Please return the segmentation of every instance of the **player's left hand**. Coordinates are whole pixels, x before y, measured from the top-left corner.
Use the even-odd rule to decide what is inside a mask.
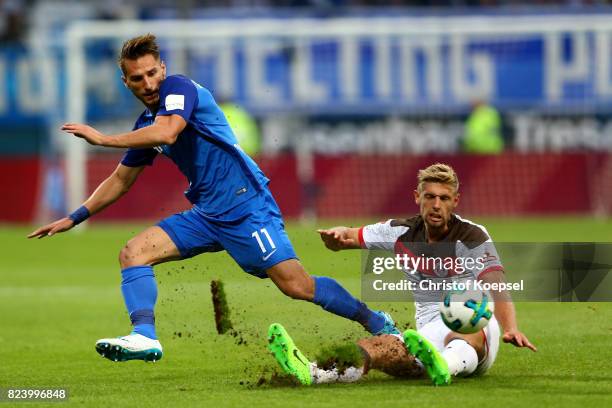
[[[526,347],[535,352],[538,350],[528,339],[523,333],[518,330],[511,330],[504,332],[502,338],[505,343],[510,343],[517,347]]]
[[[93,145],[103,145],[106,138],[106,136],[94,128],[90,126],[82,124],[71,123],[67,123],[62,126],[61,130],[74,135],[80,138],[84,139],[89,143]]]

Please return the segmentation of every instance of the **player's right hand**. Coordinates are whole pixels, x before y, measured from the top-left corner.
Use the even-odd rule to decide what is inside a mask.
[[[36,237],[40,239],[45,237],[54,235],[56,233],[63,232],[71,229],[74,225],[74,221],[67,217],[61,219],[47,225],[41,227],[29,234],[26,238],[32,238]]]
[[[359,247],[359,243],[352,238],[349,233],[350,229],[346,227],[334,227],[334,228],[323,230],[321,229],[317,230],[322,240],[327,248],[333,251],[338,251],[344,249]]]
[[[532,345],[526,336],[517,329],[513,330],[505,331],[502,336],[502,340],[506,343],[510,343],[519,348],[524,347],[528,348],[536,353],[537,349],[533,344]]]

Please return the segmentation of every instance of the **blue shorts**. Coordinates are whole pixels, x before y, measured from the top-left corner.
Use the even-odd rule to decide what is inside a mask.
[[[284,225],[280,211],[270,192],[265,190],[264,204],[259,210],[253,211],[243,218],[236,221],[228,222],[214,221],[204,216],[195,208],[166,218],[157,224],[168,234],[180,252],[182,259],[189,258],[205,252],[214,252],[226,250],[245,272],[261,278],[267,278],[266,270],[275,265],[285,260],[298,258],[284,229]]]

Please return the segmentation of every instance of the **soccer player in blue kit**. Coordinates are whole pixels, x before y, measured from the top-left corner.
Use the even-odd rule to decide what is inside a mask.
[[[161,59],[155,36],[148,34],[125,41],[118,61],[124,84],[147,107],[136,122],[133,131],[108,136],[85,124],[66,123],[61,129],[94,145],[128,149],[117,168],[78,209],[68,216],[35,230],[28,236],[41,238],[66,231],[107,207],[128,191],[145,167],[151,165],[158,154],[164,154],[172,160],[189,181],[189,188],[185,193],[193,207],[189,210],[169,217],[143,231],[128,242],[119,254],[122,278],[121,288],[133,329],[127,336],[97,340],[96,351],[113,362],[137,359],[154,362],[162,357],[162,347],[156,336],[154,309],[157,297],[157,287],[153,271],[154,265],[169,261],[189,258],[202,253],[226,250],[245,272],[261,278],[269,277],[283,293],[292,298],[310,301],[337,315],[359,322],[372,334],[399,334],[390,315],[372,310],[355,298],[333,279],[309,275],[298,260],[286,233],[281,213],[268,188],[269,181],[253,160],[241,150],[224,115],[207,89],[181,75],[166,76],[166,67]]]

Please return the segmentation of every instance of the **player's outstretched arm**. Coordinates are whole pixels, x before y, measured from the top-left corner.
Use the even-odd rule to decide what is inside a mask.
[[[333,251],[337,251],[345,249],[360,249],[359,234],[359,228],[352,228],[341,226],[328,229],[321,229],[317,230],[322,240],[327,248]]]
[[[38,238],[42,238],[53,235],[57,233],[66,231],[71,229],[75,225],[73,220],[68,217],[65,217],[48,224],[40,227],[28,235],[27,238],[32,238],[36,237]]]
[[[145,167],[129,167],[119,164],[113,173],[104,181],[100,184],[88,199],[84,202],[82,207],[69,216],[55,221],[39,228],[28,235],[28,238],[42,238],[69,230],[86,218],[104,209],[117,200],[128,191],[144,168]]]
[[[525,347],[535,352],[537,349],[528,339],[526,335],[521,332],[518,327],[514,305],[508,291],[491,291],[495,305],[495,309],[494,314],[501,325],[503,330],[502,339],[505,343],[510,343],[517,347]],[[504,275],[502,270],[486,273],[483,277],[482,281],[491,283],[496,282],[504,282]]]
[[[127,147],[140,148],[154,147],[166,144],[170,145],[175,142],[180,132],[185,128],[186,124],[185,120],[179,115],[167,115],[156,117],[155,121],[152,125],[144,127],[134,131],[115,135],[105,135],[94,128],[85,124],[67,123],[62,126],[62,130],[75,136],[86,140],[90,144],[108,147],[127,148]]]

